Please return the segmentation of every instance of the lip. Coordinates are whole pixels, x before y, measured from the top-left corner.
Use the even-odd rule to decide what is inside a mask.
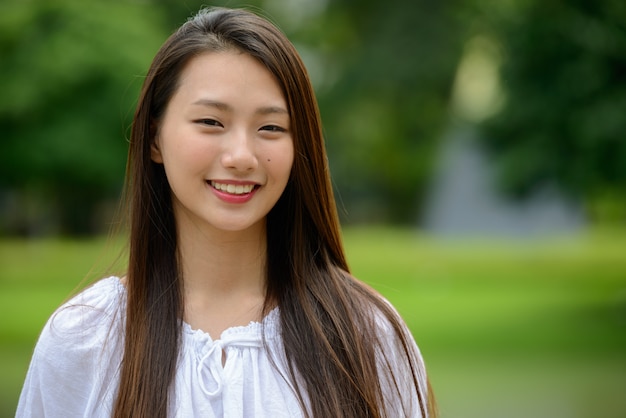
[[[212,180],[207,180],[206,183],[207,185],[217,198],[227,203],[234,204],[242,204],[250,201],[259,189],[260,185],[256,182],[235,180],[226,180],[216,179]],[[253,185],[251,192],[242,194],[234,194],[223,191],[216,188],[212,186],[212,182],[229,185]]]

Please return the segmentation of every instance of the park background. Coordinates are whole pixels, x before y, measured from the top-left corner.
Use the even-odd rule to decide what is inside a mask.
[[[443,418],[553,417],[558,418],[623,418],[626,414],[626,3],[620,0],[445,0],[253,0],[243,1],[108,0],[0,0],[0,417],[12,416],[38,333],[53,310],[82,284],[123,268],[123,233],[107,237],[108,230],[118,229],[118,209],[130,123],[141,82],[154,53],[169,34],[202,5],[247,7],[264,13],[292,38],[308,67],[319,101],[349,262],[355,274],[381,291],[402,312],[425,357]]]

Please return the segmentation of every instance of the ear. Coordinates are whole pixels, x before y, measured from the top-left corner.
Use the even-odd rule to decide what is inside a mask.
[[[158,136],[153,138],[151,145],[151,160],[156,163],[161,164],[163,163],[163,160],[161,152],[159,146],[159,140]]]
[[[160,130],[154,121],[153,122],[151,127],[151,131],[154,132],[153,137],[151,143],[151,160],[156,163],[161,164],[163,163],[163,159],[162,154],[160,148]]]

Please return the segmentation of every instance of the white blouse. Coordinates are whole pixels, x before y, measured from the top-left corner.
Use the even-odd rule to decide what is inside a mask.
[[[118,277],[109,277],[98,282],[81,293],[57,310],[45,325],[35,349],[19,401],[16,418],[35,417],[57,418],[77,417],[101,418],[111,417],[119,379],[119,371],[123,349],[123,333],[125,289]],[[182,340],[169,416],[178,418],[201,417],[241,418],[246,417],[290,418],[303,416],[300,404],[290,382],[279,329],[279,311],[276,307],[261,322],[253,322],[246,326],[226,329],[217,341],[201,330],[192,330],[188,324],[183,324]],[[401,409],[401,405],[410,406],[414,412],[410,416],[421,417],[414,389],[405,391],[407,399],[399,399],[386,389],[387,402],[392,411]],[[395,364],[394,371],[407,379],[406,364]],[[393,351],[399,349],[393,342],[388,348]],[[417,346],[414,350],[421,362]],[[388,352],[389,357],[396,358],[393,352]],[[263,329],[266,345],[263,344]],[[420,387],[426,388],[422,380]]]

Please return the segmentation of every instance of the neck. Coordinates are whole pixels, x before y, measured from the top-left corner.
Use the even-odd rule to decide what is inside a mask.
[[[266,222],[260,222],[244,230],[233,232],[214,229],[205,224],[201,227],[193,222],[186,222],[187,218],[179,217],[177,221],[180,264],[179,270],[182,277],[184,312],[184,318],[194,329],[202,329],[215,338],[219,337],[225,329],[235,326],[244,326],[253,321],[261,321],[266,293]]]
[[[192,295],[195,300],[202,300],[209,302],[242,297],[259,297],[264,298],[266,281],[265,272],[266,248],[266,239],[265,224],[262,223],[246,231],[233,232],[200,230],[200,229],[181,231],[178,240],[185,297]]]

